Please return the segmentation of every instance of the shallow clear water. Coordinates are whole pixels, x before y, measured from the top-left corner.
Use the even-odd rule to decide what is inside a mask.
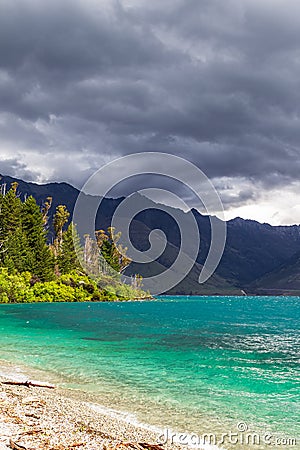
[[[110,407],[134,413],[139,421],[174,429],[198,433],[236,430],[239,422],[247,423],[248,429],[261,433],[267,430],[285,437],[299,437],[300,385],[299,356],[300,352],[300,297],[162,297],[155,301],[120,303],[69,303],[0,305],[0,358],[46,371],[48,378],[58,380],[62,386],[76,388],[93,393],[95,400]]]

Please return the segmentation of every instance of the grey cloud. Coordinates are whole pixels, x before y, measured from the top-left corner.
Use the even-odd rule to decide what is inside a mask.
[[[66,180],[78,186],[97,168],[114,157],[141,151],[162,151],[186,157],[215,180],[226,178],[248,180],[254,189],[237,188],[236,194],[224,195],[224,202],[246,204],[257,196],[256,183],[266,190],[286,185],[298,179],[300,164],[300,74],[300,6],[296,0],[229,0],[225,2],[214,0],[130,1],[113,0],[100,2],[75,0],[46,2],[39,0],[20,0],[16,2],[0,0],[0,141],[0,158],[8,160],[7,154],[19,152],[23,164],[28,164],[28,173],[22,167],[6,166],[7,173],[32,178]],[[36,154],[52,156],[51,173],[37,163],[33,171],[27,154],[28,150]],[[68,168],[63,166],[63,154],[69,163]]]
[[[49,78],[61,75],[62,79],[66,79],[79,77],[84,78],[88,75],[93,75],[99,70],[106,72],[116,66],[124,67],[147,64],[167,58],[169,53],[163,51],[155,37],[149,33],[146,40],[143,39],[143,32],[138,26],[134,26],[127,18],[121,7],[117,7],[118,3],[113,1],[110,4],[115,5],[109,13],[100,2],[98,8],[90,2],[84,2],[77,0],[67,0],[63,3],[56,0],[47,5],[42,1],[23,0],[16,2],[11,2],[3,0],[1,4],[0,35],[0,53],[3,66],[26,73],[36,69],[39,76],[43,71],[50,71]]]
[[[21,162],[16,158],[11,158],[9,159],[1,160],[0,163],[0,181],[1,179],[1,175],[5,175],[8,173],[13,177],[19,178],[30,179],[35,179],[37,175],[37,173],[32,170],[32,171],[29,170],[26,166],[26,165]]]

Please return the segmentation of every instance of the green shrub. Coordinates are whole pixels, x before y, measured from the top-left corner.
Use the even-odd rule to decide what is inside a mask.
[[[0,303],[22,303],[45,302],[73,302],[96,301],[108,301],[127,300],[145,297],[147,294],[140,290],[135,290],[129,286],[106,276],[104,282],[105,287],[100,287],[99,280],[96,282],[85,275],[74,272],[69,274],[65,274],[53,281],[42,282],[37,280],[28,272],[24,272],[20,274],[14,271],[11,273],[8,268],[0,268]]]
[[[27,294],[30,289],[30,284],[31,274],[27,272],[21,273],[23,274],[9,273],[7,268],[0,268],[0,302],[6,303],[10,302],[15,303],[19,302],[23,302]]]
[[[74,288],[55,281],[49,281],[51,282],[36,283],[32,288],[34,294],[36,298],[36,301],[47,302],[73,302],[75,299],[75,293]]]

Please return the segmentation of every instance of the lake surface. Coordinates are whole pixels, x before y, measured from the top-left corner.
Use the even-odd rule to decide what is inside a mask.
[[[286,438],[298,438],[298,444],[292,447],[284,446],[280,448],[299,448],[300,374],[299,365],[300,343],[300,297],[160,297],[155,301],[119,303],[69,303],[0,305],[0,359],[45,371],[45,378],[58,382],[61,386],[75,388],[93,394],[94,401],[129,414],[131,418],[146,423],[182,432],[211,433],[243,431],[243,427],[260,434],[268,432]]]

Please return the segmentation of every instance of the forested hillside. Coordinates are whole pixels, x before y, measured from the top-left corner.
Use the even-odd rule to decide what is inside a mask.
[[[81,244],[73,223],[68,221],[70,214],[65,205],[58,205],[50,224],[49,213],[52,206],[52,197],[48,196],[40,207],[33,196],[21,196],[18,190],[18,182],[13,182],[10,188],[2,184],[0,194],[0,302],[64,301],[91,301],[142,298],[148,295],[141,290],[141,280],[139,276],[133,277],[132,287],[121,282],[121,272],[128,264],[130,260],[120,252],[116,244],[118,236],[112,228],[98,231],[95,237],[86,236],[85,243]],[[54,236],[50,243],[47,239],[47,234],[51,224],[54,231]],[[91,279],[85,272],[94,274]]]

